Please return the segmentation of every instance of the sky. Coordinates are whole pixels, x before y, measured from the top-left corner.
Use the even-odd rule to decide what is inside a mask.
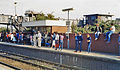
[[[109,11],[110,13],[110,14],[114,15],[113,19],[118,18],[120,18],[120,0],[0,0],[0,14],[7,14],[14,15],[14,2],[17,2],[17,15],[24,15],[25,11],[28,10],[32,10],[38,12],[42,12],[46,14],[47,13],[53,13],[51,14],[55,15],[55,17],[67,18],[67,12],[62,12],[62,9],[68,8],[72,8],[70,7],[74,8],[74,10],[70,12],[70,18],[72,19],[76,19],[83,18],[83,15],[90,14],[108,14]]]

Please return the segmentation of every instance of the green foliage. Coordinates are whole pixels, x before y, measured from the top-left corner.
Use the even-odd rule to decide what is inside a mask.
[[[39,14],[38,14],[36,18],[36,20],[45,20],[46,18],[45,14],[43,13]]]
[[[0,30],[0,32],[7,32],[7,29],[6,27],[1,27]],[[9,32],[11,30],[9,29],[8,29]]]
[[[48,13],[46,17],[44,13],[40,13],[42,14],[38,14],[36,17],[37,22],[39,20],[58,20],[58,18],[55,18],[54,15],[49,13],[49,15]]]
[[[78,28],[77,25],[73,24],[71,25],[72,33],[76,33]]]
[[[94,33],[95,32],[96,24],[96,23],[93,25],[86,25],[84,28],[80,27],[76,27],[76,25],[72,25],[71,27],[73,32],[77,32],[88,33]],[[115,34],[116,33],[120,32],[120,25],[113,23],[116,21],[105,21],[107,22],[102,21],[101,23],[98,23],[102,28],[103,31],[101,32],[105,33],[109,31],[111,26],[111,24],[112,22],[115,26],[116,30]]]

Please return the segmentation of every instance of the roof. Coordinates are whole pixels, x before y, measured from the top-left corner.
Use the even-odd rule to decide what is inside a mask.
[[[12,16],[12,15],[0,14],[0,15],[5,16]]]
[[[105,14],[90,14],[88,15],[83,15],[86,16],[110,16],[111,17],[115,15]]]
[[[66,21],[58,20],[39,20],[41,21],[36,21],[28,22],[24,22],[23,21],[22,26],[28,27],[41,26],[66,26]]]

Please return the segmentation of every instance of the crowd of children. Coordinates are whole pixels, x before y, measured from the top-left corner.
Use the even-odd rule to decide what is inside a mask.
[[[7,42],[15,43],[20,44],[26,44],[27,39],[28,40],[32,46],[37,47],[35,46],[41,47],[44,42],[44,46],[48,46],[52,48],[53,48],[54,46],[56,51],[58,47],[60,51],[61,50],[63,49],[64,37],[63,33],[59,34],[60,33],[54,32],[53,34],[47,33],[49,32],[42,33],[39,31],[37,32],[33,32],[29,34],[25,34],[21,32],[11,33],[6,33],[8,32],[4,33],[0,32],[0,41]],[[75,33],[75,47],[76,47],[74,52],[77,52],[79,50],[80,53],[82,50],[82,43],[83,39],[82,32],[78,32],[80,33]],[[115,32],[115,27],[112,23],[111,26],[110,31],[106,32],[105,36],[106,34],[105,40],[107,40],[107,43],[110,43],[110,38],[111,40],[110,36]],[[95,40],[98,40],[101,33],[102,33],[102,28],[98,25],[100,24],[96,24],[95,33]],[[88,53],[91,52],[91,43],[92,45],[91,40],[92,42],[91,37],[88,33],[87,35],[87,39],[88,49]],[[118,40],[119,46],[119,51],[120,49],[120,33],[119,31],[119,36]]]

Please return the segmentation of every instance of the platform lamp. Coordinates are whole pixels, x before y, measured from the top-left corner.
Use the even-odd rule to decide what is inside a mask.
[[[16,6],[17,2],[14,2],[15,10],[15,17],[17,15],[16,12]]]
[[[67,10],[68,14],[68,20],[66,22],[67,28],[66,37],[67,35],[68,45],[68,49],[69,47],[69,33],[71,33],[71,30],[69,17],[69,12],[73,10],[73,8],[68,8],[66,9],[62,9],[63,12],[66,12]]]

